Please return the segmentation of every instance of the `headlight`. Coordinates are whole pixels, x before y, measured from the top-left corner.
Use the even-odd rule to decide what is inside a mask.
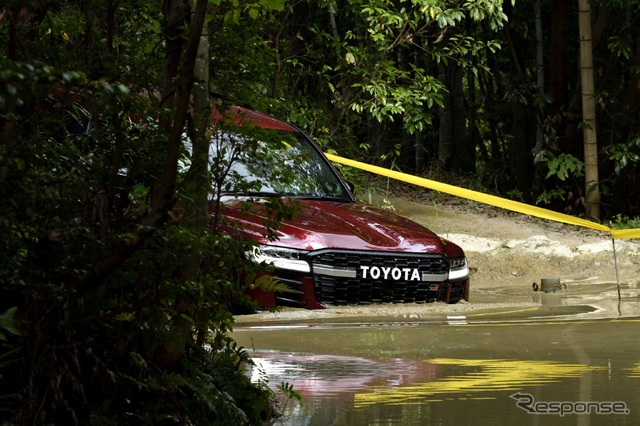
[[[449,280],[453,280],[467,278],[469,274],[469,271],[467,262],[466,257],[460,257],[458,258],[454,258],[450,259],[450,263]]]
[[[279,269],[304,273],[310,273],[311,271],[309,263],[302,257],[308,252],[306,251],[274,246],[264,245],[260,245],[255,247],[251,253],[248,253],[250,259],[257,263],[260,263],[264,262],[273,266],[274,268]]]

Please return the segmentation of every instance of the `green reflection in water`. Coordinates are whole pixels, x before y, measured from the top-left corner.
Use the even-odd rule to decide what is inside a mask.
[[[354,400],[356,408],[376,404],[401,405],[419,404],[428,401],[441,401],[445,399],[451,399],[452,395],[465,394],[460,396],[471,399],[480,398],[494,398],[486,395],[471,396],[473,393],[518,390],[524,387],[559,382],[564,379],[580,377],[585,373],[600,370],[606,370],[606,367],[588,366],[581,364],[573,364],[549,361],[530,361],[501,359],[479,360],[457,359],[430,359],[426,361],[432,364],[457,366],[470,369],[465,374],[446,377],[435,381],[391,388],[372,388],[372,392],[356,394]]]

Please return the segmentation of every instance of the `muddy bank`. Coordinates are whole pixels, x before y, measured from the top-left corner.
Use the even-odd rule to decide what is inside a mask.
[[[499,209],[472,203],[435,205],[430,205],[398,198],[391,198],[397,212],[429,228],[463,247],[468,256],[472,274],[472,281],[475,288],[492,287],[495,283],[530,286],[534,282],[540,282],[540,278],[555,277],[571,282],[589,279],[604,282],[616,282],[616,275],[612,241],[608,233],[549,221],[514,213],[505,212]],[[637,284],[640,280],[640,244],[634,240],[616,240],[616,250],[620,283]]]

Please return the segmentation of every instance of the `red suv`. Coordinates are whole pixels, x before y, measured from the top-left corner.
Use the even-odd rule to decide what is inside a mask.
[[[254,290],[251,295],[262,306],[286,306],[312,309],[338,305],[426,302],[437,301],[452,303],[468,299],[469,282],[467,261],[463,250],[457,245],[439,237],[427,228],[391,212],[357,201],[350,188],[315,143],[299,129],[285,122],[249,109],[234,107],[231,111],[232,120],[239,130],[248,122],[253,129],[257,128],[271,141],[255,140],[251,141],[263,155],[256,157],[240,153],[245,137],[235,131],[219,132],[212,137],[212,153],[222,150],[227,158],[236,154],[227,174],[241,177],[252,185],[252,190],[240,192],[229,185],[222,191],[225,214],[239,222],[243,235],[259,245],[249,256],[253,261],[270,263],[276,279],[290,288],[292,292],[270,293]],[[280,197],[296,200],[302,208],[299,216],[287,221],[277,231],[277,240],[271,241],[264,234],[262,210],[258,208],[250,215],[243,214],[240,201],[248,196],[257,199]],[[285,170],[289,173],[278,173],[273,170]]]

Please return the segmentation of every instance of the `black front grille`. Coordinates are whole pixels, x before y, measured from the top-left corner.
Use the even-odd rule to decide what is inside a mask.
[[[355,271],[355,276],[339,276],[348,274],[314,274],[314,284],[317,300],[321,303],[329,305],[428,302],[444,299],[447,284],[440,279],[429,281],[407,279],[406,273],[399,279],[389,279],[363,277],[361,267],[393,268],[418,270],[421,276],[446,276],[449,269],[449,261],[443,255],[429,255],[388,252],[378,252],[331,250],[324,250],[314,253],[310,253],[310,259],[314,267],[318,265],[338,271]]]
[[[287,286],[289,290],[282,292],[276,292],[275,297],[277,306],[296,307],[304,307],[305,303],[300,299],[302,283],[294,275],[281,272],[274,277],[279,283]]]

